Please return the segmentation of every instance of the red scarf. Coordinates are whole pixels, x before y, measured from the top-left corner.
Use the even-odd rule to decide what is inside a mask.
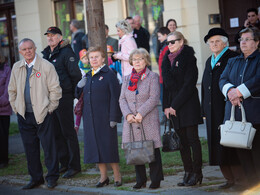
[[[137,83],[140,77],[145,73],[146,69],[146,66],[143,70],[138,73],[137,73],[135,69],[133,67],[132,72],[130,78],[128,89],[128,90],[133,91],[135,91],[137,88]]]

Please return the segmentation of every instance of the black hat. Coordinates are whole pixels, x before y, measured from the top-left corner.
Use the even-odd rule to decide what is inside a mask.
[[[220,28],[214,28],[210,29],[208,33],[204,38],[204,42],[207,43],[208,39],[213,36],[217,35],[221,35],[226,37],[229,38],[228,34],[226,33],[224,29]]]
[[[57,27],[53,26],[54,27],[50,27],[46,30],[48,31],[43,35],[47,35],[49,33],[54,34],[58,34],[62,35],[62,34],[61,30]]]

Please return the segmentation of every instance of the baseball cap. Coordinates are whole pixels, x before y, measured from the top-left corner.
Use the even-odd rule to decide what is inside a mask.
[[[87,55],[87,50],[86,49],[82,49],[79,53],[79,55],[80,59],[81,59]]]
[[[48,28],[46,33],[43,35],[47,35],[49,33],[54,34],[58,34],[62,35],[62,33],[60,29],[57,27],[53,26]]]

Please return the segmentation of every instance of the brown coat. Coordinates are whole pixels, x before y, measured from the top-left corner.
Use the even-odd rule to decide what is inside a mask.
[[[138,94],[136,96],[136,91],[132,91],[128,90],[130,75],[126,76],[122,86],[121,93],[119,101],[121,110],[123,114],[124,118],[123,132],[122,139],[122,143],[130,142],[132,139],[132,137],[130,141],[130,124],[126,121],[126,116],[131,113],[135,115],[140,112],[143,118],[143,126],[145,134],[147,140],[153,140],[155,148],[158,148],[162,146],[160,134],[159,113],[157,106],[159,102],[160,93],[159,78],[158,74],[152,72],[147,68],[145,72],[146,76],[141,82],[140,78],[137,85]],[[133,129],[135,141],[140,141],[141,137],[140,124],[133,124]]]

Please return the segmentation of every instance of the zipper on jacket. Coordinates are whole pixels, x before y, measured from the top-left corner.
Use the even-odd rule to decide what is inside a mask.
[[[242,85],[244,77],[246,66],[247,68],[248,60],[249,59],[246,59],[246,63],[244,67],[244,69],[242,73],[241,83]]]

